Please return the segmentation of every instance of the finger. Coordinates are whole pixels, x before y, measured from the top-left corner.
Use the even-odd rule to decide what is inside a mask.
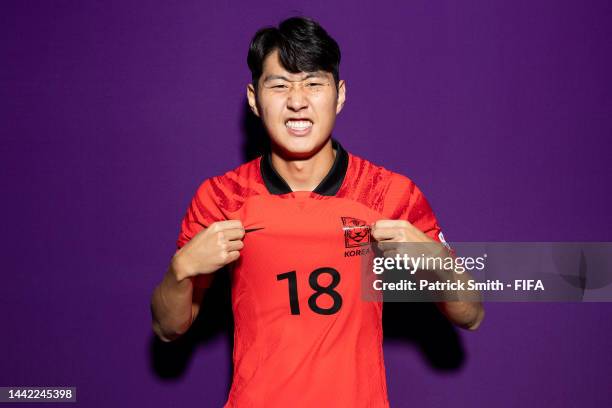
[[[393,258],[397,255],[399,255],[399,253],[397,250],[393,249],[388,249],[383,251],[383,256],[387,258]]]
[[[238,251],[232,251],[228,253],[228,256],[226,260],[226,264],[233,262],[239,258],[240,256],[240,252]]]
[[[242,228],[231,228],[233,229],[222,230],[223,237],[229,241],[240,240],[244,237],[246,231]]]
[[[239,220],[223,220],[225,221],[220,221],[216,222],[211,225],[212,227],[214,224],[215,231],[224,231],[230,229],[244,229],[242,222]]]
[[[376,228],[405,228],[410,225],[411,225],[408,221],[404,220],[398,220],[382,219],[384,220],[379,220],[374,223],[373,227]]]
[[[372,229],[371,234],[375,239],[379,241],[384,240],[390,240],[396,238],[399,234],[399,232],[397,228],[392,228],[376,227]]]
[[[398,251],[397,250],[401,247],[401,243],[396,242],[392,241],[380,241],[377,243],[377,247],[380,251],[385,252],[392,250]]]
[[[226,245],[226,250],[230,252],[233,251],[237,251],[241,250],[244,246],[244,244],[242,241],[238,240],[234,241],[229,241]]]

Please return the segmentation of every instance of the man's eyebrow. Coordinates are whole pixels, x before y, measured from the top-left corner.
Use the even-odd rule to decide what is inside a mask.
[[[289,82],[297,82],[308,79],[313,78],[323,78],[326,76],[322,73],[320,72],[311,72],[313,73],[308,73],[303,79],[296,81],[292,81],[287,78],[287,77],[280,75],[269,75],[265,77],[263,82],[265,82],[273,80],[283,80]]]

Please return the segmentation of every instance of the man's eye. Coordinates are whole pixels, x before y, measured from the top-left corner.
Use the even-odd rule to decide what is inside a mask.
[[[282,89],[286,88],[286,85],[284,85],[278,84],[280,85],[275,85],[271,87],[274,89]]]
[[[313,83],[309,83],[305,86],[312,87],[318,87],[323,85],[322,83],[314,82]]]

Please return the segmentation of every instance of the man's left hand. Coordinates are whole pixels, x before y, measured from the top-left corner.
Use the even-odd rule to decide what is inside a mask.
[[[374,223],[372,227],[371,234],[373,238],[380,242],[384,241],[395,242],[436,242],[406,220],[390,220],[379,220]]]

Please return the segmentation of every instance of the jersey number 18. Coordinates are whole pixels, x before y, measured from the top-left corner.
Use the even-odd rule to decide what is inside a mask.
[[[338,291],[334,290],[340,281],[340,275],[337,270],[329,267],[322,267],[314,270],[309,276],[309,285],[315,291],[308,299],[308,304],[311,310],[322,315],[330,315],[338,312],[342,305],[342,298]],[[290,309],[292,315],[300,315],[300,307],[298,299],[297,282],[296,271],[291,271],[277,275],[277,281],[288,279],[288,286]],[[325,294],[328,295],[333,299],[333,304],[328,308],[322,308],[317,305],[317,301],[318,297]],[[318,277],[323,274],[329,274],[332,279],[328,286],[321,286],[318,282]]]

